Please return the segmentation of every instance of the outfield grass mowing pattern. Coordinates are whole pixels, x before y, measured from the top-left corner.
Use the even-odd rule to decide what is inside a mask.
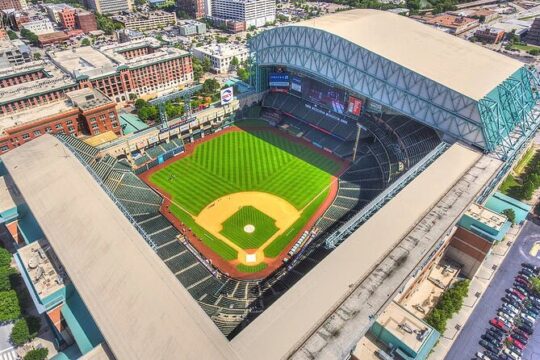
[[[262,212],[251,206],[245,206],[229,218],[222,224],[223,228],[220,233],[229,239],[243,249],[254,249],[258,248],[274,234],[278,231],[274,220]],[[247,224],[255,226],[255,231],[251,233],[245,233],[244,228]]]
[[[298,221],[293,227],[299,231],[301,227],[313,214],[324,199],[322,193],[326,194],[332,175],[339,170],[340,165],[331,159],[316,152],[304,145],[292,141],[272,131],[263,130],[243,131],[226,133],[196,147],[193,154],[177,161],[151,175],[150,181],[171,195],[173,204],[170,211],[194,231],[202,241],[225,259],[234,258],[236,251],[209,234],[196,224],[186,212],[194,216],[212,202],[228,194],[246,191],[260,191],[278,196],[286,200],[300,211],[315,199],[302,215],[302,221]],[[293,232],[287,231],[287,235],[282,235],[272,244],[267,256],[271,254],[275,257],[292,238]]]

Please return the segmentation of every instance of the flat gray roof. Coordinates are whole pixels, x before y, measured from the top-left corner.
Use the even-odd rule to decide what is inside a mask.
[[[351,286],[360,282],[444,195],[482,155],[461,145],[456,144],[450,148],[365,223],[320,263],[306,275],[230,342],[242,359],[253,359],[268,360],[281,358],[301,345],[304,341],[333,310],[351,290]]]
[[[227,340],[191,296],[149,246],[84,167],[60,141],[51,135],[46,134],[2,156],[3,162],[54,250],[92,315],[115,357],[119,359],[237,359]]]
[[[387,59],[475,100],[480,100],[498,85],[523,66],[521,62],[477,45],[400,15],[385,11],[360,9],[323,16],[298,23],[290,26],[316,28],[341,37]]]

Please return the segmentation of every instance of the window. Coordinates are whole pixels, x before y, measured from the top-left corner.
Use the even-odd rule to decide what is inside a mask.
[[[65,123],[68,125],[72,125],[73,123],[73,121],[71,120],[69,120]]]
[[[25,134],[24,135],[23,133],[22,138],[25,140],[30,138],[30,135],[27,133]]]
[[[51,133],[52,132],[52,128],[50,127],[46,127],[45,131],[48,133]]]
[[[96,122],[96,118],[94,117],[95,118],[91,118],[90,121],[91,123],[95,123]]]
[[[99,116],[100,120],[104,120],[106,117],[106,115],[104,114],[102,114]]]
[[[9,150],[9,147],[6,145],[4,145],[0,147],[0,151],[3,152],[5,152]]]
[[[71,133],[75,132],[75,128],[72,126],[68,126],[68,129],[70,133]]]
[[[113,119],[115,118],[115,113],[114,112],[110,112],[109,115],[110,118]]]
[[[117,128],[118,127],[118,123],[116,122],[112,122],[112,126],[113,128]]]
[[[92,124],[92,129],[94,129],[98,128],[98,125],[96,124]]]
[[[34,136],[40,136],[41,135],[41,131],[40,130],[36,130],[33,132]]]
[[[57,129],[62,129],[62,125],[60,124],[56,124],[55,127]]]

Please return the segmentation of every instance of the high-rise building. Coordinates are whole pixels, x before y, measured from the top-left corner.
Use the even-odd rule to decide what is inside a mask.
[[[86,4],[88,8],[93,10],[102,14],[113,14],[125,11],[133,11],[133,0],[86,0]]]
[[[201,18],[205,16],[205,0],[177,0],[177,10],[185,13],[191,17],[197,19]]]
[[[244,23],[245,27],[248,28],[252,26],[259,27],[263,26],[267,23],[275,21],[276,15],[276,0],[212,0],[212,18],[218,21],[225,21],[229,20]]]
[[[526,37],[526,42],[530,44],[536,45],[540,45],[540,17],[538,17],[534,19],[534,21],[529,30]]]

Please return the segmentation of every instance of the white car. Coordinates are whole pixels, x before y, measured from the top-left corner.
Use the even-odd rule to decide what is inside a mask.
[[[526,319],[534,324],[536,321],[537,320],[533,317],[525,313],[522,313],[520,314],[522,318]]]
[[[509,356],[515,360],[521,360],[521,357],[519,355],[512,351],[506,348],[503,351],[505,354]]]

